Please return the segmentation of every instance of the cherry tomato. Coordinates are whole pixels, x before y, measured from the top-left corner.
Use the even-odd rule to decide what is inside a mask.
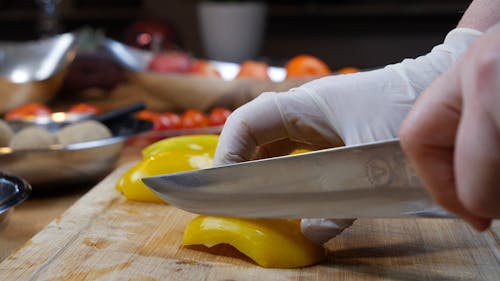
[[[51,109],[48,107],[42,104],[36,103],[30,103],[16,108],[10,111],[5,114],[5,120],[16,120],[21,119],[25,117],[31,116],[35,116],[48,115],[52,113]]]
[[[220,79],[221,75],[218,70],[214,67],[208,62],[204,60],[198,60],[193,63],[193,64],[190,69],[191,73],[209,77],[216,77]]]
[[[349,67],[344,67],[338,70],[337,73],[340,74],[348,74],[360,72],[360,69],[355,67],[351,67],[347,66]]]
[[[189,109],[184,112],[181,116],[181,122],[182,128],[195,128],[206,127],[208,124],[208,119],[203,112],[200,111],[196,109]]]
[[[153,122],[153,131],[160,131],[164,130],[177,129],[181,128],[181,121],[180,117],[176,114],[168,112],[164,113],[159,113],[147,110],[144,110],[136,113],[135,117],[139,119],[148,120]]]
[[[193,62],[191,57],[186,53],[178,51],[170,51],[168,52],[163,52],[158,54],[154,56],[149,64],[148,68],[153,71],[169,73],[184,73],[189,72],[191,66]]]
[[[314,56],[310,55],[302,54],[294,57],[286,64],[285,69],[287,73],[287,78],[300,78],[314,76],[325,76],[330,74],[331,70],[327,64],[320,59]]]
[[[169,120],[169,125],[167,129],[179,129],[182,127],[180,115],[170,112],[163,112],[165,113],[161,113],[161,116]]]
[[[145,120],[152,122],[153,126],[154,127],[150,130],[154,132],[156,131],[160,131],[162,127],[161,121],[159,113],[148,110],[143,110],[134,114],[134,117],[138,119]],[[136,138],[134,137],[128,139],[127,143],[131,145],[140,146],[147,145],[151,143],[155,142],[161,139],[161,137],[147,135]]]
[[[84,103],[80,103],[72,106],[67,110],[67,113],[87,114],[97,114],[101,112],[101,110],[97,107],[96,106]]]
[[[210,113],[208,119],[208,124],[211,126],[219,126],[224,124],[228,117],[231,113],[231,111],[225,108],[219,107],[215,108],[213,108]]]
[[[245,78],[258,79],[269,80],[268,69],[269,68],[267,64],[263,62],[253,61],[249,60],[251,61],[246,61],[240,65],[240,69],[238,75],[237,73],[237,78]]]
[[[147,110],[143,110],[138,112],[134,115],[134,116],[139,119],[151,121],[153,123],[153,127],[152,130],[156,131],[161,130],[162,126],[162,122],[159,114],[155,112]]]

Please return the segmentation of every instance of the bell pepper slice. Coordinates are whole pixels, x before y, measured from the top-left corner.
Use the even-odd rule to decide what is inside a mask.
[[[208,151],[215,151],[217,145],[218,139],[218,135],[189,135],[185,136],[181,136],[169,138],[156,142],[148,146],[142,150],[143,159],[146,159],[156,154],[167,151],[176,150]]]
[[[299,220],[281,220],[247,219],[198,216],[187,226],[182,243],[184,246],[193,245],[203,245],[210,247],[220,244],[229,244],[250,258],[262,267],[283,268],[302,267],[318,263],[326,257],[326,253],[323,247],[310,241],[301,233]],[[127,171],[119,180],[116,186],[129,200],[164,203],[162,199],[157,196],[140,180],[145,177],[169,173],[206,168],[211,166],[218,139],[217,135],[194,135],[166,139],[153,144],[143,150],[143,160]],[[293,153],[300,153],[305,151],[297,151]]]
[[[214,151],[202,151],[184,150],[173,150],[163,152],[150,157],[141,161],[131,168],[121,176],[116,185],[116,189],[124,194],[127,199],[137,201],[163,203],[165,202],[150,190],[142,181],[142,178],[164,174],[192,170],[206,168],[210,167],[212,164]]]
[[[194,245],[203,245],[207,247],[211,247],[220,244],[229,244],[261,266],[272,268],[292,268],[308,266],[318,263],[326,257],[326,252],[323,246],[314,243],[306,238],[302,233],[300,227],[300,220],[270,219],[249,219],[203,216],[198,216],[191,221],[185,230],[182,244],[183,246]]]

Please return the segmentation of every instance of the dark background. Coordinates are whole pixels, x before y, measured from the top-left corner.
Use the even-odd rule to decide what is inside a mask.
[[[261,56],[279,64],[289,58],[300,53],[309,53],[324,59],[331,67],[354,66],[365,68],[375,67],[398,61],[406,57],[414,57],[429,51],[431,47],[441,42],[448,31],[454,28],[470,1],[458,0],[380,0],[376,1],[368,0],[293,1],[276,0],[266,1],[269,5],[269,11],[267,29]],[[183,48],[199,57],[203,57],[198,31],[196,12],[196,0],[62,0],[59,9],[61,32],[75,30],[85,26],[102,29],[107,36],[123,41],[126,32],[132,23],[142,19],[157,19],[168,22],[177,30]],[[39,6],[35,0],[0,0],[0,41],[26,40],[39,38]]]

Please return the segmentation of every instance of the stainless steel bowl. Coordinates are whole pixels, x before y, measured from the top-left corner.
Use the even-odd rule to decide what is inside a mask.
[[[104,123],[112,133],[113,137],[109,138],[67,145],[55,144],[47,148],[39,149],[15,150],[8,147],[0,147],[0,171],[5,172],[24,178],[33,186],[34,192],[42,192],[52,190],[58,190],[62,188],[94,182],[108,174],[114,167],[128,139],[151,129],[153,124],[149,121],[136,119],[130,116],[120,116],[120,117],[108,119]]]
[[[140,72],[148,72],[148,65],[156,53],[136,48],[114,40],[107,38],[103,42],[104,47],[119,64],[128,70]],[[210,60],[210,63],[221,75],[224,80],[233,80],[237,75],[240,69],[240,65],[236,63],[217,61]],[[267,71],[272,82],[281,82],[285,80],[286,76],[286,70],[282,67],[277,67],[271,66]]]
[[[38,103],[45,103],[52,99],[56,94],[62,83],[65,75],[65,71],[61,71],[45,81],[34,81],[22,83],[15,83],[0,77],[0,114],[4,114],[10,110],[27,103],[37,102]]]
[[[58,187],[93,181],[104,176],[112,170],[125,144],[126,137],[115,137],[111,138],[69,145],[68,146],[54,145],[46,149],[21,150],[15,151],[6,147],[0,148],[0,170],[23,178],[33,185],[35,189],[54,189]]]
[[[14,207],[22,202],[30,195],[31,191],[31,187],[29,183],[22,179],[18,177],[0,172],[0,226],[6,220],[10,212]]]
[[[78,45],[78,34],[70,33],[66,33],[50,38],[24,42],[0,42],[0,114],[29,102],[37,102],[44,103],[52,99],[61,85],[66,72],[67,67],[74,59]]]

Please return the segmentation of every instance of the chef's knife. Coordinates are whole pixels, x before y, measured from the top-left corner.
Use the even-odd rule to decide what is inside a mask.
[[[388,141],[316,151],[303,154],[272,158],[197,170],[144,178],[144,183],[155,193],[169,203],[187,211],[195,213],[220,216],[259,218],[339,218],[408,217],[412,216],[427,217],[452,217],[454,216],[438,207],[431,199],[405,157],[398,139]]]

